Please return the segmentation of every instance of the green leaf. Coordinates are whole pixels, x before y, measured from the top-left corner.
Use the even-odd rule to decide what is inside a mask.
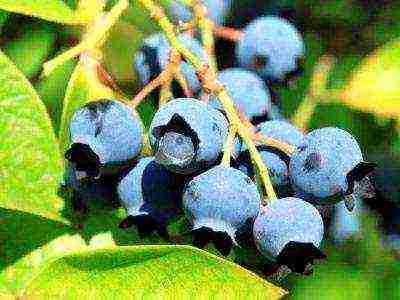
[[[362,111],[369,112],[385,117],[400,119],[400,40],[396,40],[387,44],[364,59],[359,68],[355,70],[351,79],[339,97],[345,104]]]
[[[69,60],[62,65],[55,69],[49,76],[41,78],[41,79],[35,86],[36,89],[42,100],[46,106],[50,116],[53,124],[54,132],[58,135],[60,126],[62,110],[63,102],[69,79],[76,65],[76,60]]]
[[[48,57],[51,52],[56,41],[57,34],[54,27],[48,24],[33,25],[30,23],[25,26],[23,34],[14,40],[7,43],[4,47],[3,51],[14,63],[23,74],[29,78],[36,76],[40,72],[42,65]]]
[[[47,257],[43,249],[33,251],[56,237],[71,231],[67,220],[59,214],[65,204],[57,195],[57,191],[62,175],[62,163],[58,146],[45,108],[31,85],[6,56],[0,52],[0,184],[1,188],[0,197],[0,295],[14,292],[29,276],[34,269],[38,267],[38,262]],[[23,256],[23,261],[16,261]]]
[[[143,36],[142,32],[132,25],[126,22],[119,21],[112,29],[103,47],[104,61],[106,69],[110,71],[118,82],[124,86],[131,84],[136,79],[133,70],[133,58],[137,51],[140,47]]]
[[[8,11],[22,14],[39,18],[50,21],[67,24],[82,24],[81,19],[77,17],[77,15],[64,1],[60,0],[0,0],[0,8]]]
[[[62,113],[59,137],[62,153],[64,153],[69,141],[69,136],[68,129],[69,123],[75,111],[80,107],[90,101],[105,98],[115,98],[116,96],[114,92],[109,88],[102,84],[98,77],[97,68],[99,66],[99,62],[93,58],[87,55],[83,55],[75,68],[68,84],[63,104],[63,113]]]
[[[44,106],[30,84],[4,54],[0,53],[0,175],[0,184],[1,188],[0,199],[0,206],[4,208],[13,209],[37,214],[58,221],[62,220],[58,212],[63,205],[62,201],[57,197],[56,193],[62,174],[62,163],[56,140],[52,130],[51,123]]]
[[[48,264],[38,276],[30,282],[23,295],[29,298],[61,298],[66,297],[75,299],[92,298],[102,299],[107,298],[138,298],[153,298],[172,299],[177,297],[182,298],[194,298],[199,299],[221,297],[227,299],[257,298],[278,299],[285,295],[286,291],[269,283],[252,273],[232,263],[201,250],[188,246],[164,245],[166,246],[145,246],[123,247],[93,251],[66,256]]]

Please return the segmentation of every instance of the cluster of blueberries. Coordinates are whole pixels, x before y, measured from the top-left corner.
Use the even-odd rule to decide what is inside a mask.
[[[123,102],[107,99],[90,102],[75,112],[70,123],[70,145],[65,154],[67,161],[66,184],[73,189],[75,210],[86,210],[88,200],[104,199],[123,206],[128,216],[119,223],[120,228],[136,227],[140,236],[156,232],[162,237],[168,238],[167,224],[170,219],[183,212],[191,225],[194,246],[203,247],[211,242],[221,254],[228,255],[233,246],[244,246],[238,236],[244,232],[262,255],[276,266],[284,266],[297,273],[309,274],[314,260],[326,257],[319,248],[324,235],[324,225],[319,209],[324,206],[344,201],[348,209],[352,210],[355,199],[363,197],[369,185],[369,174],[375,165],[364,161],[359,145],[352,135],[340,128],[328,127],[303,133],[283,117],[277,104],[273,103],[268,83],[285,82],[297,72],[305,54],[302,37],[291,23],[274,15],[256,19],[244,28],[242,37],[237,41],[237,53],[238,67],[220,71],[217,78],[226,88],[236,107],[254,126],[254,132],[273,138],[294,146],[295,150],[291,155],[271,146],[257,145],[279,199],[267,199],[265,206],[257,186],[257,176],[248,150],[239,137],[235,137],[229,166],[221,162],[229,131],[229,124],[220,101],[212,94],[206,102],[201,100],[204,93],[193,66],[188,61],[182,61],[181,69],[195,98],[177,97],[160,106],[153,119],[147,134],[136,111]],[[171,47],[163,34],[155,34],[145,40],[142,48],[135,58],[134,65],[144,86],[167,66]],[[180,34],[181,42],[206,62],[207,56],[200,42],[189,34]],[[209,10],[214,21],[219,25],[229,2],[221,0],[204,2],[214,8]],[[190,11],[172,1],[176,17],[184,21],[190,17]],[[145,143],[150,143],[154,156],[143,157],[141,153]],[[116,190],[117,200],[112,192]]]

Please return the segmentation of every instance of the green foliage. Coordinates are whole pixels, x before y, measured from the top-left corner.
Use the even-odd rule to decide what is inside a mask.
[[[7,11],[12,12],[18,13],[30,16],[41,18],[45,20],[68,24],[77,24],[81,23],[74,11],[62,0],[0,0],[0,8]]]
[[[283,295],[284,291],[239,267],[206,252],[187,246],[138,246],[94,251],[71,255],[57,260],[46,267],[46,272],[41,273],[26,289],[26,296],[38,298],[57,298],[61,297],[82,298],[129,298],[134,295],[138,298],[156,298],[171,299],[178,296],[184,298],[211,298],[218,297],[239,299],[243,297],[259,298],[268,295],[268,299],[278,299]]]
[[[36,25],[28,24],[24,27],[22,35],[11,41],[6,44],[3,49],[4,53],[11,59],[18,68],[26,77],[31,78],[37,76],[41,69],[43,64],[53,49],[56,40],[57,34],[54,27],[48,24],[42,24]]]
[[[69,79],[70,78],[77,61],[71,60],[66,62],[62,65],[54,70],[50,76],[42,78],[35,86],[36,89],[40,97],[46,106],[52,122],[54,130],[57,136],[58,135],[61,119],[64,98],[68,83]]]

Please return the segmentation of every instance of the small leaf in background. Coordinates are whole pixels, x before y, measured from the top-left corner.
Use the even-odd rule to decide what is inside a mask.
[[[133,84],[136,78],[136,75],[133,70],[133,62],[134,56],[139,48],[140,48],[143,35],[136,27],[126,22],[119,21],[112,29],[104,46],[103,45],[104,62],[106,69],[110,71],[118,82],[124,86],[130,85],[129,88],[133,89]]]
[[[58,135],[60,126],[62,110],[63,106],[63,102],[69,79],[76,65],[76,60],[69,60],[62,65],[55,69],[49,76],[41,78],[41,79],[35,86],[36,89],[40,97],[46,106],[50,116],[53,124],[54,132]]]
[[[6,11],[18,13],[39,18],[50,21],[67,24],[80,24],[82,23],[75,13],[64,1],[60,0],[0,0],[0,9],[6,10]]]
[[[317,299],[321,300],[326,299],[345,300],[349,299],[356,300],[379,299],[377,292],[378,284],[374,276],[350,266],[336,262],[335,265],[330,259],[329,263],[315,267],[314,273],[305,280],[298,281],[291,293],[291,299]]]
[[[371,112],[380,116],[396,119],[400,117],[400,40],[396,40],[389,43],[366,58],[364,60],[359,68],[355,70],[351,79],[339,97],[345,104],[362,111],[367,112]]]
[[[27,24],[24,29],[22,35],[4,45],[3,50],[6,55],[11,59],[18,68],[26,77],[31,78],[39,74],[43,64],[51,53],[51,52],[56,41],[57,34],[54,27],[52,25],[43,23],[38,25],[34,24]]]
[[[62,152],[64,152],[69,142],[68,128],[70,120],[77,109],[88,102],[104,98],[115,98],[115,93],[109,88],[105,86],[99,81],[97,73],[97,67],[99,62],[87,55],[82,55],[72,75],[68,84],[63,103],[63,111],[62,115],[59,135],[59,139]]]
[[[8,18],[10,14],[8,12],[1,10],[0,11],[0,33],[1,31],[3,26],[8,19]]]
[[[100,250],[67,256],[50,263],[42,273],[31,281],[24,294],[28,298],[93,298],[103,299],[108,298],[161,298],[166,299],[187,298],[208,299],[216,297],[221,297],[225,299],[239,299],[245,297],[254,298],[279,299],[286,294],[284,290],[265,281],[259,277],[238,266],[206,252],[189,246],[166,246],[147,246],[125,247],[107,250]]]

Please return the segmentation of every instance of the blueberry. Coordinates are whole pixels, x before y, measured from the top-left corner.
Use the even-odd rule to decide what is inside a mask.
[[[134,59],[134,68],[138,73],[143,86],[147,84],[153,79],[157,77],[167,66],[170,60],[170,54],[171,48],[169,42],[163,34],[157,33],[144,40],[142,48],[136,55]],[[200,42],[194,38],[187,34],[181,34],[178,38],[185,46],[204,62],[207,62],[207,55]],[[200,83],[197,77],[195,68],[188,62],[182,61],[181,66],[181,70],[186,80],[191,91],[196,92],[200,89]]]
[[[298,198],[289,197],[275,200],[274,202],[268,204],[260,213],[255,220],[253,228],[253,233],[256,245],[259,250],[264,256],[280,265],[284,265],[288,267],[293,271],[302,274],[309,274],[311,270],[307,268],[312,264],[314,259],[321,259],[326,257],[318,248],[322,240],[324,232],[323,221],[317,209],[310,204]]]
[[[265,79],[274,82],[283,82],[302,71],[303,63],[303,57],[305,53],[305,48],[303,40],[300,34],[292,24],[281,18],[273,16],[264,16],[256,19],[245,27],[243,36],[238,42],[236,48],[236,55],[238,59],[239,66],[253,70]]]
[[[354,191],[354,183],[362,181],[364,177],[373,170],[374,165],[363,161],[362,153],[358,144],[354,137],[350,134],[342,129],[331,127],[327,127],[315,130],[307,134],[291,158],[290,162],[289,173],[294,190],[304,196],[306,200],[316,204],[328,204],[335,203],[341,200],[343,196],[352,194]]]
[[[224,85],[232,99],[232,100],[239,111],[243,112],[246,117],[251,120],[254,118],[259,117],[266,116],[271,107],[271,101],[269,91],[262,79],[256,74],[248,70],[236,68],[231,68],[219,72],[218,76],[218,80]],[[210,99],[209,104],[213,107],[219,109],[223,109],[221,104],[216,96],[212,96]]]
[[[284,142],[290,144],[294,146],[299,146],[304,138],[304,134],[298,129],[294,126],[288,122],[283,120],[274,120],[270,121],[267,121],[259,125],[259,132],[266,137],[270,137]]]
[[[180,183],[181,179],[174,174],[170,172],[162,166],[155,162],[154,157],[147,157],[141,159],[135,167],[127,174],[120,181],[117,188],[119,198],[128,215],[120,224],[120,228],[127,228],[135,224],[141,237],[156,230],[163,238],[168,236],[166,228],[167,221],[179,212],[179,200],[181,197],[182,188]]]
[[[183,208],[189,220],[193,226],[194,244],[200,247],[204,247],[208,242],[213,241],[217,249],[224,255],[228,255],[233,245],[237,243],[235,239],[236,232],[246,225],[249,219],[254,220],[260,210],[261,200],[256,185],[242,172],[233,168],[221,166],[217,166],[195,177],[185,186],[183,197]]]
[[[99,100],[87,104],[75,112],[70,123],[70,133],[71,143],[70,147],[65,154],[66,159],[70,162],[80,175],[95,178],[103,174],[114,174],[124,167],[137,157],[142,149],[143,137],[143,127],[141,122],[135,111],[126,105],[118,101],[112,100]]]
[[[282,153],[279,153],[270,147],[258,147],[259,152],[261,156],[262,160],[268,169],[269,175],[278,195],[286,195],[289,191],[289,182],[288,169],[289,157],[288,157]],[[236,161],[237,168],[254,180],[255,180],[255,176],[254,171],[253,164],[248,151],[245,151],[240,154]]]
[[[222,25],[226,16],[229,12],[230,7],[231,3],[230,4],[231,0],[204,0],[203,3],[207,9],[208,16],[214,23],[218,25]],[[169,6],[171,15],[175,22],[186,22],[190,21],[193,17],[190,9],[183,4],[178,1],[175,0],[171,1]]]
[[[228,123],[224,116],[218,111],[198,100],[190,98],[179,98],[171,101],[161,107],[154,117],[150,127],[150,142],[156,154],[156,160],[170,170],[177,173],[184,174],[189,174],[203,169],[214,164],[220,156],[228,133]]]
[[[332,227],[332,236],[334,241],[340,243],[350,238],[353,238],[360,234],[361,230],[362,203],[360,198],[355,204],[355,208],[350,214],[346,207],[344,202],[342,202],[335,204],[334,213],[334,217]]]
[[[166,67],[161,64],[161,60],[164,56],[169,55],[169,44],[165,36],[160,33],[156,33],[143,40],[143,44],[139,52],[135,55],[134,62],[134,68],[137,72],[143,86],[147,84],[158,75],[161,73],[163,67]]]
[[[82,213],[86,213],[88,210],[88,204],[92,201],[104,204],[110,204],[114,207],[118,207],[119,204],[115,189],[115,178],[111,176],[102,176],[95,180],[88,178],[81,179],[79,176],[79,172],[69,163],[68,163],[65,170],[63,186],[72,190],[72,206],[74,211]]]

